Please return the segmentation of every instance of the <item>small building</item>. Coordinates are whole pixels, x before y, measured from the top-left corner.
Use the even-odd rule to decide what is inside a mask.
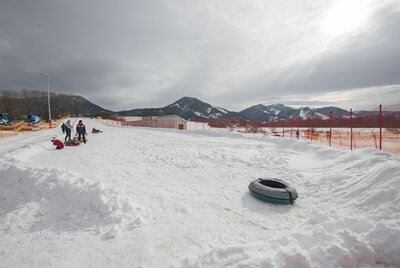
[[[187,120],[175,115],[166,115],[162,116],[156,116],[142,117],[139,121],[137,117],[135,117],[133,121],[131,118],[126,117],[122,123],[122,126],[137,126],[141,127],[164,128],[172,128],[182,130],[187,130]]]

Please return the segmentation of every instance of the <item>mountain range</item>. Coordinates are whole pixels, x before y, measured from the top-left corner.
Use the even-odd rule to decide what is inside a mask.
[[[337,116],[345,116],[350,115],[348,111],[335,107],[331,107],[317,108],[315,109],[307,107],[298,108],[294,108],[281,104],[277,104],[265,106],[266,105],[259,104],[246,109],[238,113],[245,118],[253,120],[265,121],[272,120],[288,119],[298,117],[304,118],[309,118],[313,114],[317,117],[324,119],[329,119],[330,112]]]
[[[140,116],[163,115],[177,115],[187,120],[209,119],[216,118],[240,118],[263,121],[272,120],[287,119],[299,116],[305,119],[314,113],[314,115],[323,119],[328,119],[330,113],[343,116],[349,115],[348,111],[335,107],[329,107],[313,109],[308,107],[298,108],[294,108],[280,104],[268,105],[258,104],[238,112],[230,111],[220,107],[212,106],[211,104],[205,103],[196,98],[188,97],[183,97],[177,101],[164,107],[156,109],[155,108],[139,109],[117,112],[120,116]]]
[[[280,104],[266,105],[260,104],[252,106],[239,112],[232,111],[206,103],[196,98],[190,97],[184,97],[171,104],[164,107],[156,108],[147,108],[116,112],[105,109],[95,104],[80,96],[76,96],[54,93],[51,97],[51,105],[52,113],[54,118],[69,114],[73,116],[102,116],[106,118],[115,118],[119,116],[144,116],[167,115],[176,115],[188,120],[204,120],[216,118],[239,118],[251,120],[265,121],[287,119],[299,117],[304,119],[309,117],[313,114],[317,117],[323,119],[328,119],[331,111],[333,115],[341,117],[348,117],[350,112],[336,107],[312,108],[308,107],[294,108]],[[37,92],[33,91],[24,97],[14,98],[14,105],[9,101],[13,98],[0,98],[0,111],[15,115],[14,118],[23,117],[30,113],[39,115],[46,119],[48,115],[48,110],[46,92]],[[377,112],[370,112],[360,111],[358,116],[367,116]],[[357,116],[357,112],[353,113]]]

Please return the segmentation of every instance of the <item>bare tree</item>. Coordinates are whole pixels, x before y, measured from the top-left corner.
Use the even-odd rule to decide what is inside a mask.
[[[22,112],[21,116],[25,116],[32,113],[33,108],[34,110],[33,95],[33,91],[25,89],[22,89],[21,92],[22,102],[21,100],[22,106]]]
[[[15,112],[17,105],[17,101],[18,93],[14,91],[3,90],[2,92],[1,90],[0,101],[0,112],[3,113],[7,113],[9,114],[9,118],[13,119],[16,115]]]

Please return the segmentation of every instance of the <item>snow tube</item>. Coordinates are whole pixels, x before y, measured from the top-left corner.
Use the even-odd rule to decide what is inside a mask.
[[[78,137],[76,135],[73,139],[77,141],[78,141]],[[83,142],[83,137],[81,137],[80,141]],[[85,141],[88,141],[87,137],[86,139],[85,137]]]
[[[34,125],[35,125],[39,122],[41,121],[41,117],[32,115],[30,115],[32,114],[28,115],[28,121],[32,123]]]
[[[76,140],[72,140],[68,141],[65,141],[64,144],[66,146],[76,146],[80,145],[80,142]]]
[[[249,189],[251,194],[255,197],[261,200],[273,203],[282,204],[293,204],[294,200],[296,200],[298,196],[296,189],[288,184],[282,180],[278,179],[263,179],[259,178],[259,179],[252,181],[249,185]]]
[[[101,133],[102,131],[94,129],[93,128],[92,133]]]

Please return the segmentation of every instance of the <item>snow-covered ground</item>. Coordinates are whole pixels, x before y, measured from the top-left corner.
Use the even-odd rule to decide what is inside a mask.
[[[99,121],[86,119],[89,143],[56,151],[50,140],[53,136],[63,138],[59,128],[33,133],[25,133],[14,138],[0,140],[0,267],[400,267],[400,159],[372,148],[354,151],[342,150],[295,139],[245,137],[241,134],[106,126]],[[282,179],[296,187],[299,196],[294,205],[274,205],[257,200],[248,193],[248,183],[260,177],[274,177]],[[92,127],[104,130],[99,134],[89,134]]]

